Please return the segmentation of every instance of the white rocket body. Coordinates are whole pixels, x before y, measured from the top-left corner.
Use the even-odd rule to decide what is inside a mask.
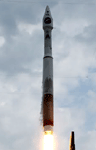
[[[52,47],[51,32],[53,28],[53,19],[52,19],[49,7],[47,5],[43,19],[43,23],[44,37],[44,50],[43,67],[43,122],[44,132],[49,131],[53,131],[53,124],[54,126],[53,121],[54,123],[53,114],[53,62],[52,51]]]

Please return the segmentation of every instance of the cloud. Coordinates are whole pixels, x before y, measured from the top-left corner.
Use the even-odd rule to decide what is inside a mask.
[[[34,31],[34,35],[36,31],[37,33],[39,29],[40,32],[41,28],[41,24],[34,25],[30,24],[19,23],[21,24],[18,25],[18,29],[23,32],[24,31],[29,32],[27,33],[32,34]]]
[[[77,143],[78,141],[78,145],[77,148],[82,149],[80,148],[85,149],[86,148],[88,150],[91,148],[94,149],[96,148],[95,140],[96,136],[96,131],[95,130],[91,131],[90,131],[84,134],[85,135],[80,137],[82,138],[78,139]]]
[[[81,134],[82,134],[84,129],[83,128],[83,127],[85,123],[85,114],[84,110],[82,110],[78,109],[78,110],[75,108],[57,108],[56,106],[55,111],[55,132],[57,135],[58,141],[58,145],[59,149],[62,149],[63,147],[67,149],[69,149],[69,143],[71,131],[75,131],[75,135],[76,141],[80,136],[81,138]]]
[[[42,148],[42,128],[40,125],[40,115],[42,95],[42,72],[43,68],[44,44],[44,35],[42,27],[42,20],[46,3],[19,3],[4,3],[2,2],[0,6],[0,35],[1,39],[0,46],[0,105],[0,131],[1,135],[0,142],[0,148],[3,150],[19,150],[21,149],[26,150],[37,149]],[[60,2],[58,4],[57,0],[56,3],[50,3],[50,8],[54,23],[54,28],[52,32],[52,47],[54,66],[54,111],[55,122],[54,131],[55,137],[57,141],[58,149],[69,149],[69,141],[71,130],[75,130],[76,140],[76,149],[83,149],[90,150],[88,148],[95,149],[95,125],[96,123],[94,119],[96,114],[95,111],[95,100],[96,98],[95,91],[93,92],[91,88],[96,86],[95,77],[95,70],[96,66],[95,51],[96,46],[95,41],[95,29],[96,23],[95,14],[96,10],[95,6],[89,5],[66,5]],[[90,70],[93,71],[91,75],[89,74]],[[87,75],[88,77],[86,81]]]
[[[0,47],[2,47],[4,45],[5,41],[4,37],[1,36],[0,39]]]
[[[39,121],[40,115],[40,105],[41,101],[40,94],[38,95],[35,93],[41,93],[37,91],[37,89],[39,90],[40,85],[38,85],[40,79],[37,80],[37,83],[32,81],[32,78],[25,75],[21,76],[22,77],[19,76],[14,78],[10,78],[10,80],[3,78],[0,84],[0,94],[1,92],[0,99],[0,118],[1,118],[0,122],[1,134],[4,138],[1,139],[1,146],[5,145],[4,148],[4,150],[8,148],[9,149],[18,149],[22,148],[22,144],[24,145],[24,149],[26,149],[27,146],[29,150],[34,144],[34,148],[35,146],[33,140],[34,142],[34,137],[36,136],[37,132],[39,133],[42,128],[40,125],[40,119]],[[31,81],[31,85],[29,87],[28,85],[30,81]],[[20,83],[19,85],[18,87],[18,83]],[[25,141],[27,141],[27,145],[26,143]],[[5,86],[4,84],[5,81]],[[36,127],[36,132],[35,130]],[[34,92],[33,90],[34,88]],[[40,97],[40,101],[39,99]],[[33,134],[33,138],[32,136]]]
[[[96,106],[96,95],[94,91],[89,90],[88,92],[89,104],[88,105],[91,112],[95,113],[96,111],[95,104]]]

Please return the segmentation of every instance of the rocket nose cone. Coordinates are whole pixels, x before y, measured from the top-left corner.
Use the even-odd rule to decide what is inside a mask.
[[[46,11],[50,11],[48,4],[46,7]]]
[[[50,10],[48,5],[47,4],[43,18],[43,28],[44,30],[47,26],[48,27],[52,29],[53,29],[53,18],[52,18]]]
[[[51,14],[48,4],[46,7],[44,16],[50,16],[51,18]]]

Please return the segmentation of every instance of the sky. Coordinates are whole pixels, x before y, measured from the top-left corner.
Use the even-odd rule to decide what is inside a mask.
[[[43,64],[44,50],[44,32],[42,28],[42,21],[46,6],[49,5],[53,19],[52,42],[53,68],[53,76],[54,78],[53,82],[54,88],[54,142],[54,150],[69,150],[69,142],[71,131],[75,131],[75,144],[77,150],[92,150],[96,149],[96,0],[66,0],[62,1],[52,0],[35,1],[29,0],[16,0],[6,1],[1,0],[0,3],[0,150],[42,150],[43,140],[43,132],[40,111],[41,111],[42,91]]]

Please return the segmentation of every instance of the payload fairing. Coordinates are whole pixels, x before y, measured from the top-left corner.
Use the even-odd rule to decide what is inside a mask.
[[[53,62],[52,51],[52,47],[51,32],[53,28],[53,21],[49,7],[47,5],[43,19],[43,23],[44,37],[44,50],[43,67],[43,98],[42,96],[43,100],[43,109],[42,107],[43,111],[43,123],[44,131],[46,134],[46,131],[51,131],[52,134],[53,132],[54,119],[53,106]]]

